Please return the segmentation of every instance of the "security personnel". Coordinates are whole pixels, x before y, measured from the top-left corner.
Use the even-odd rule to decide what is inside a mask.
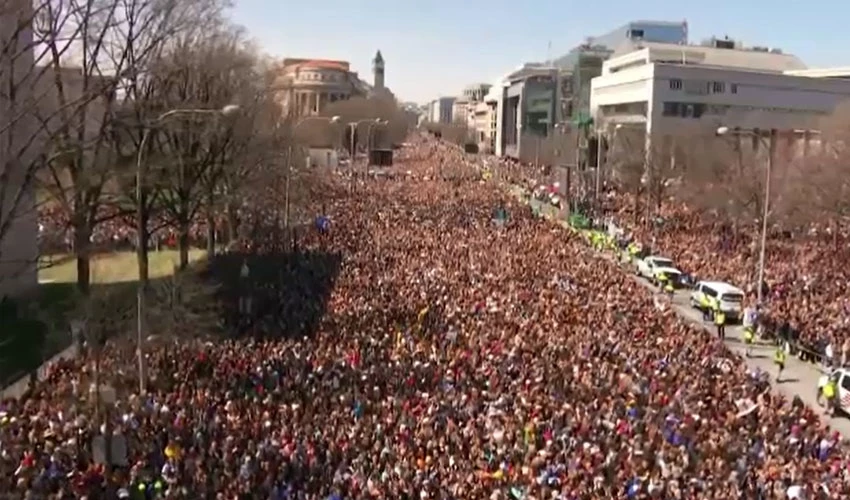
[[[826,401],[826,412],[828,415],[832,415],[837,406],[835,404],[836,400],[837,386],[836,381],[834,377],[830,377],[830,378],[826,384],[822,389],[823,395]]]
[[[704,292],[699,295],[699,302],[700,308],[703,313],[703,321],[709,321],[711,317],[710,315],[713,307],[712,299],[707,295]]]
[[[751,357],[752,353],[752,346],[754,342],[754,328],[752,325],[744,326],[743,332],[744,340],[746,347],[745,353],[746,357]]]
[[[665,293],[666,294],[672,299],[673,296],[675,291],[675,286],[672,279],[668,279],[663,289]]]
[[[666,283],[667,283],[668,279],[667,274],[661,271],[657,271],[655,275],[655,279],[659,287],[659,290],[663,290]]]
[[[786,359],[786,354],[783,345],[778,345],[776,349],[774,355],[774,363],[777,365],[778,369],[776,380],[776,383],[781,383],[781,378],[785,363]]]
[[[717,330],[717,335],[720,340],[723,341],[725,340],[725,323],[726,319],[724,311],[720,308],[718,303],[715,301],[714,308],[714,315],[713,313],[714,320]]]

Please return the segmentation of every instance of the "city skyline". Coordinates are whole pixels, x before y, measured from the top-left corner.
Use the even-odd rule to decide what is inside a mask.
[[[810,67],[850,65],[850,57],[841,49],[850,39],[839,24],[850,8],[833,0],[820,1],[817,9],[777,10],[775,2],[753,0],[744,3],[721,0],[707,4],[675,4],[662,0],[651,0],[637,4],[623,0],[610,0],[604,12],[617,15],[601,15],[589,4],[533,0],[520,10],[506,0],[469,0],[459,5],[439,0],[429,1],[426,9],[387,0],[372,0],[368,8],[337,0],[327,0],[321,3],[301,2],[290,5],[279,16],[270,14],[278,4],[265,0],[240,0],[233,10],[233,20],[244,26],[265,52],[274,57],[309,57],[347,60],[363,79],[371,79],[371,60],[377,50],[381,50],[386,61],[386,83],[400,100],[422,103],[442,95],[457,95],[465,85],[476,82],[492,82],[524,62],[541,62],[561,56],[589,36],[599,35],[632,20],[688,21],[691,44],[712,36],[728,36],[748,45],[778,47],[801,58]],[[512,26],[509,30],[499,30],[498,26]]]

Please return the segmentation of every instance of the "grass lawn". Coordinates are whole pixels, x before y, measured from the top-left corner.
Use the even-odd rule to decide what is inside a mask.
[[[18,301],[18,309],[21,322],[0,316],[0,326],[8,326],[14,323],[16,327],[0,330],[0,345],[5,346],[0,351],[0,385],[5,386],[71,344],[69,322],[78,315],[79,297],[76,287],[76,261],[69,255],[55,255],[42,260],[39,276],[40,287],[32,297]],[[91,278],[93,294],[100,290],[110,294],[110,301],[134,303],[135,284],[138,279],[138,268],[134,251],[98,255],[91,261]],[[179,259],[179,253],[174,250],[156,251],[149,252],[151,280],[171,276]],[[190,263],[205,257],[205,250],[193,250],[189,253]],[[38,324],[46,326],[45,335],[35,334]]]
[[[105,284],[133,282],[138,280],[138,268],[135,251],[129,251],[98,255],[92,259],[91,266],[91,284]],[[42,268],[39,272],[39,282],[43,284],[56,283],[72,283],[77,281],[76,261],[64,255],[49,256],[57,265],[45,265],[43,258]],[[151,280],[171,275],[179,259],[179,253],[175,250],[158,251],[149,252],[149,272]],[[189,255],[190,263],[198,260],[206,255],[206,250],[191,249]]]

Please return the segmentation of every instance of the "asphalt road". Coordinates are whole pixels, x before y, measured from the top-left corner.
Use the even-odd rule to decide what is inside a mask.
[[[773,353],[775,348],[772,343],[758,342],[753,347],[752,357],[746,359],[742,326],[730,326],[726,328],[725,345],[732,351],[740,355],[751,369],[758,368],[770,374],[773,389],[791,400],[797,396],[806,404],[818,411],[834,430],[838,431],[845,437],[850,437],[850,419],[845,416],[828,417],[817,403],[817,383],[824,370],[817,365],[801,361],[793,356],[788,356],[781,383],[775,383],[776,367],[773,363]],[[689,291],[684,290],[675,292],[672,303],[674,310],[683,318],[697,326],[708,329],[714,335],[716,331],[714,324],[703,322],[701,313],[689,305]],[[566,221],[555,221],[556,210],[549,205],[545,205],[533,199],[529,204],[538,207],[544,215],[555,223],[567,227]],[[652,286],[647,280],[635,276],[633,267],[625,262],[621,262],[624,271],[634,276],[634,279],[657,294],[657,288]],[[521,192],[518,188],[511,188],[512,195],[519,196]],[[606,253],[605,257],[615,260],[614,254]]]

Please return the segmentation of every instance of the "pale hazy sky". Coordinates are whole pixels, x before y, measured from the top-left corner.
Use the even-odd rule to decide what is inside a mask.
[[[321,0],[296,2],[291,0],[238,0],[232,14],[269,55],[349,60],[356,71],[371,82],[371,58],[379,48],[386,61],[386,82],[399,99],[421,102],[443,95],[456,95],[467,83],[492,82],[522,63],[560,56],[589,36],[600,35],[629,21],[644,19],[678,21],[688,19],[691,42],[715,35],[727,35],[748,45],[778,47],[801,58],[811,67],[850,65],[850,31],[846,28],[850,2],[835,0],[744,0],[716,0],[704,2],[676,2],[661,0],[625,0],[583,1],[527,0],[523,3],[504,0],[464,0],[457,2],[438,0]]]

